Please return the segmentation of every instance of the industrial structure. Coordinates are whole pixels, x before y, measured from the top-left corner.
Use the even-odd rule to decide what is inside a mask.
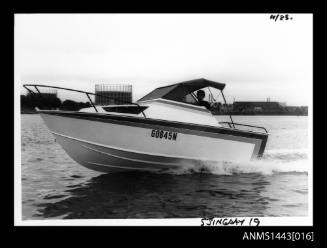
[[[97,94],[95,97],[95,104],[98,105],[116,105],[130,103],[132,102],[132,85],[124,84],[96,84],[95,87],[95,94]]]
[[[237,101],[233,103],[233,111],[242,112],[272,112],[281,111],[284,109],[285,105],[285,104],[277,102],[269,102],[271,101],[262,102],[252,101],[254,102],[246,101]]]
[[[229,112],[235,115],[308,115],[308,106],[287,106],[285,102],[271,102],[269,97],[267,101],[234,101],[233,104],[223,105],[223,104],[218,108],[213,111],[214,114],[223,114]]]

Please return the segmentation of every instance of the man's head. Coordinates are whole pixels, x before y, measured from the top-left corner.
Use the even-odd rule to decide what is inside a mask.
[[[202,90],[198,90],[197,92],[197,96],[198,100],[202,101],[203,100],[205,96],[205,92]]]

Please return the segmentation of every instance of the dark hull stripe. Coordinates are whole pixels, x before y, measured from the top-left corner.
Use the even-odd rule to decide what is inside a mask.
[[[266,137],[263,137],[262,142],[260,146],[259,153],[258,151],[258,156],[260,159],[263,155],[267,142],[268,136],[264,136]]]

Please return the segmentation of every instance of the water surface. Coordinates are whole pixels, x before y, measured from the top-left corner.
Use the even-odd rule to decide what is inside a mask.
[[[307,159],[308,145],[308,117],[302,116],[235,116],[233,121],[243,123],[257,125],[266,127],[270,133],[265,154],[262,160],[243,163],[218,163],[214,165],[204,165],[200,168],[190,166],[163,173],[136,172],[105,174],[89,170],[79,165],[70,158],[54,140],[39,115],[21,115],[22,185],[22,213],[23,219],[108,218],[187,218],[235,216],[308,216],[308,171],[311,164]],[[216,116],[221,121],[229,120],[224,116]]]

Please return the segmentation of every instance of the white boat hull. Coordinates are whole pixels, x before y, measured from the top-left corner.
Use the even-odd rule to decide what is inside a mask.
[[[193,126],[184,128],[182,124],[170,123],[166,121],[150,120],[140,120],[143,118],[123,117],[120,121],[119,117],[110,117],[110,115],[65,113],[52,111],[42,111],[41,115],[44,121],[59,143],[71,158],[80,164],[90,169],[105,172],[112,172],[136,170],[158,171],[173,168],[183,165],[198,163],[213,163],[217,161],[232,161],[249,160],[257,157],[263,152],[266,141],[266,136],[238,131],[234,132],[221,128],[216,128],[217,132],[210,129],[192,130]],[[196,125],[193,129],[200,129]]]

